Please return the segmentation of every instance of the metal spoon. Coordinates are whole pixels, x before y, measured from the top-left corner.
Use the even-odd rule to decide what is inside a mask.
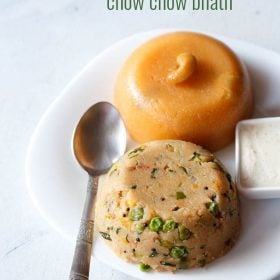
[[[124,124],[119,113],[114,106],[107,102],[101,102],[91,106],[82,117],[79,122],[74,133],[73,144],[73,148],[75,156],[81,166],[89,175],[88,189],[77,239],[75,251],[69,279],[74,280],[83,280],[88,279],[89,275],[90,262],[92,249],[94,222],[94,202],[96,194],[98,182],[98,176],[106,173],[109,169],[125,151],[126,145],[126,132]]]

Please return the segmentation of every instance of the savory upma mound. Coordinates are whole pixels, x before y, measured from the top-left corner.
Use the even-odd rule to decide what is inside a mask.
[[[101,235],[119,256],[130,262],[141,263],[141,268],[145,270],[150,267],[159,271],[172,271],[195,267],[200,267],[227,253],[233,246],[239,234],[240,227],[239,204],[236,188],[230,176],[218,160],[209,152],[194,144],[182,141],[171,140],[169,141],[156,141],[144,144],[126,153],[110,170],[99,187],[96,222]]]

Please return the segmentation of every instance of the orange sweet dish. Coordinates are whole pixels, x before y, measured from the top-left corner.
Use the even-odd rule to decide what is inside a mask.
[[[193,142],[213,151],[219,150],[232,142],[236,123],[251,116],[252,110],[252,96],[249,76],[245,67],[231,49],[221,42],[211,37],[202,34],[185,32],[177,32],[163,35],[153,39],[136,49],[128,59],[122,68],[118,76],[115,88],[115,104],[119,110],[126,124],[128,130],[132,138],[139,143],[162,139],[178,139]]]

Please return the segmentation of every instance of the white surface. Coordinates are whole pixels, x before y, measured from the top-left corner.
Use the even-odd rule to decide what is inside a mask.
[[[112,102],[113,96],[113,88],[117,74],[127,57],[133,50],[144,42],[153,37],[172,30],[162,30],[139,34],[119,42],[103,52],[92,61],[85,68],[66,88],[61,95],[48,110],[42,119],[33,137],[28,155],[27,168],[28,189],[38,208],[51,225],[69,239],[75,240],[76,229],[80,219],[84,199],[87,176],[76,163],[73,157],[71,149],[71,136],[80,117],[90,105],[103,100]],[[179,279],[223,280],[226,274],[228,280],[241,279],[244,275],[252,279],[268,279],[280,272],[280,204],[275,202],[260,202],[244,201],[242,205],[242,214],[243,230],[238,243],[232,251],[225,257],[203,269],[193,270],[175,274],[172,278]],[[256,115],[261,113],[272,116],[276,113],[271,111],[272,105],[280,108],[280,100],[278,90],[280,86],[280,81],[275,73],[280,72],[280,55],[250,44],[222,37],[221,40],[230,46],[249,67],[252,81],[257,81],[256,72],[261,73],[263,77],[269,77],[270,88],[267,88],[265,98],[260,87],[255,90],[255,101]],[[99,259],[119,270],[132,276],[144,279],[170,279],[170,274],[144,274],[139,271],[138,266],[126,264],[114,255],[107,247],[104,241],[99,236],[94,253]],[[219,157],[231,170],[234,176],[235,156],[233,144],[224,150],[219,152]],[[258,232],[262,232],[262,241],[253,242],[250,240],[258,240]],[[106,83],[100,82],[106,75]],[[258,266],[258,262],[262,262],[263,266]],[[270,265],[270,270],[263,269]],[[249,213],[256,212],[256,216]],[[232,267],[236,267],[233,272]]]
[[[280,117],[274,117],[272,118],[263,118],[246,120],[239,123],[236,128],[236,169],[237,173],[236,178],[238,190],[248,198],[257,199],[280,198],[280,178],[279,174],[280,158],[280,148],[279,144],[280,140]],[[276,103],[280,98],[276,96]]]
[[[177,26],[204,30],[250,41],[280,52],[280,40],[279,33],[280,19],[279,15],[280,5],[279,0],[234,0],[234,11],[226,13],[218,12],[128,12],[106,12],[104,1],[96,0],[79,1],[75,0],[41,0],[1,0],[0,5],[0,72],[1,76],[0,91],[0,156],[0,176],[1,180],[0,197],[0,211],[1,215],[0,232],[0,279],[22,280],[45,279],[57,280],[66,279],[72,258],[73,248],[43,221],[32,204],[26,192],[24,176],[24,163],[27,146],[37,123],[44,112],[65,86],[82,67],[100,51],[122,37],[147,29]],[[95,260],[91,272],[92,279],[103,280],[126,280],[134,278],[124,276]]]

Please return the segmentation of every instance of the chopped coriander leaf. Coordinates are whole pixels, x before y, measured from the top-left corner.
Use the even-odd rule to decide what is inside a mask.
[[[133,221],[138,221],[142,219],[144,215],[144,209],[142,208],[134,208],[130,210],[129,213],[129,219]]]
[[[104,232],[100,232],[101,236],[105,239],[111,241],[112,241],[112,240],[109,233]]]
[[[145,147],[141,147],[143,146],[139,147],[133,150],[128,154],[128,158],[130,159],[139,155],[139,154],[145,150]]]
[[[192,235],[192,232],[184,226],[183,225],[179,225],[178,228],[179,239],[182,241],[184,240],[188,240]]]
[[[232,183],[232,178],[230,174],[226,172],[225,174],[227,179],[229,182],[230,183]]]
[[[161,261],[160,263],[161,265],[175,267],[176,265],[177,264],[168,263],[170,262]]]
[[[143,263],[140,263],[139,265],[139,269],[143,272],[147,272],[151,270],[151,267],[150,266]]]
[[[164,223],[163,228],[163,232],[168,233],[166,232],[171,232],[175,230],[177,224],[176,223],[176,222],[171,219],[169,220],[168,220]]]
[[[184,174],[185,173],[189,176],[190,175],[188,170],[183,166],[179,166],[179,168],[183,170]]]
[[[206,154],[208,153],[200,155],[199,159],[203,162],[213,162],[214,158],[215,157],[211,154]]]
[[[229,174],[218,160],[214,160],[214,161],[218,167],[220,171],[224,173],[227,179],[230,184],[230,187],[232,187],[232,178],[230,174]]]
[[[235,209],[230,209],[228,212],[229,216],[231,217],[235,215],[236,213],[237,215],[237,210]]]
[[[201,154],[197,152],[195,152],[194,151],[193,156],[190,161],[200,160],[198,161],[202,160],[200,158]]]
[[[110,176],[115,172],[118,171],[118,165],[114,165],[111,169],[109,173],[109,177]]]
[[[153,168],[152,172],[151,173],[151,178],[154,179],[156,178],[156,174],[159,169],[157,168]]]
[[[215,201],[207,203],[206,202],[206,206],[209,211],[213,216],[217,217],[219,214],[220,213],[218,203]]]
[[[116,234],[119,234],[119,232],[121,229],[122,228],[117,228],[116,230]]]
[[[126,236],[126,240],[128,244],[129,242],[128,237],[128,233]]]
[[[179,200],[187,198],[186,197],[186,195],[182,192],[176,192],[176,199]]]
[[[174,147],[170,144],[166,144],[166,149],[171,152],[174,152]]]
[[[169,165],[166,165],[164,168],[165,172],[166,170],[171,173],[175,173],[177,172],[173,169],[171,169]]]
[[[179,265],[179,269],[187,269],[188,268],[187,261],[187,257],[182,257],[180,260]]]
[[[162,229],[163,223],[162,219],[159,217],[155,217],[150,221],[149,228],[150,230],[156,232],[157,232]]]
[[[150,257],[156,257],[158,254],[157,250],[154,248],[151,250],[151,252],[149,256]]]
[[[222,164],[219,160],[215,159],[213,162],[217,165],[218,168],[221,172],[226,173],[225,169],[222,165]]]

